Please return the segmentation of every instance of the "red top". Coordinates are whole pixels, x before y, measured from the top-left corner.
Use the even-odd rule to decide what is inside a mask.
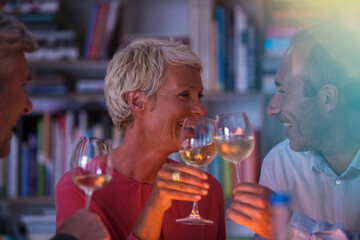
[[[111,181],[101,189],[94,191],[90,205],[91,211],[98,214],[108,229],[113,240],[136,239],[132,234],[132,229],[138,216],[145,205],[150,195],[153,185],[145,184],[140,184],[116,171],[114,171]],[[209,175],[208,181],[210,185],[209,193],[199,201],[199,211],[202,217],[214,221],[214,224],[202,226],[194,225],[187,225],[175,222],[176,219],[186,217],[190,214],[192,207],[192,202],[173,200],[171,206],[164,214],[162,230],[163,230],[163,240],[169,239],[174,240],[192,239],[196,240],[203,239],[209,240],[213,239],[226,240],[225,227],[224,197],[222,188],[219,182],[213,177]],[[85,197],[83,191],[77,188],[72,181],[68,171],[57,183],[55,194],[55,203],[57,212],[56,219],[56,227],[58,228],[64,220],[72,215],[79,209],[85,207]],[[169,158],[168,163],[178,163]]]

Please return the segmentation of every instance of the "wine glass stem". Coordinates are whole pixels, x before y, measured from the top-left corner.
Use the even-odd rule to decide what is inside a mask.
[[[195,201],[193,203],[192,213],[191,211],[191,216],[196,217],[200,216],[199,215],[198,207],[198,203],[199,202]]]
[[[240,162],[236,163],[235,164],[236,168],[237,182],[239,185],[240,181]]]
[[[93,191],[86,191],[86,202],[85,207],[88,211],[89,210],[90,202]]]

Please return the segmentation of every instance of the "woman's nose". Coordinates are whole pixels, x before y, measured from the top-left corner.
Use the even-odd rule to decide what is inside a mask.
[[[202,117],[203,116],[206,114],[206,109],[202,102],[200,100],[198,101],[197,102],[192,109],[192,112],[194,115]]]

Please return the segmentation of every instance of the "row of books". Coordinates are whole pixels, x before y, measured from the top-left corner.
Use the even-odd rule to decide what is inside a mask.
[[[35,36],[37,38],[39,47],[36,52],[26,53],[26,58],[30,61],[48,61],[71,60],[79,59],[79,53],[78,48],[76,45],[76,33],[72,30],[63,29],[58,20],[58,16],[60,8],[60,3],[58,0],[46,1],[33,1],[6,1],[0,5],[1,10],[13,15],[16,18],[24,23]]]
[[[209,82],[206,85],[210,91],[222,91],[245,92],[260,89],[259,67],[260,67],[258,48],[258,34],[255,25],[251,22],[241,6],[236,4],[233,8],[229,9],[222,6],[216,6],[214,10],[214,16],[212,28],[213,33],[211,53],[213,61],[211,63],[211,72],[210,79],[202,79]]]
[[[273,1],[275,0],[269,2],[268,7],[268,12],[267,23],[264,42],[264,56],[268,58],[280,58],[289,46],[291,37],[300,30],[305,27],[316,23],[330,16],[330,12],[329,6],[325,6],[324,4],[320,4],[315,1]]]
[[[104,59],[110,58],[113,52],[117,48],[121,41],[123,19],[124,17],[124,2],[120,0],[105,2],[97,2],[93,4],[91,11],[87,29],[83,48],[82,57],[89,60]]]
[[[46,240],[51,238],[55,235],[56,231],[56,210],[54,209],[43,209],[43,212],[40,214],[25,214],[20,216],[20,220],[25,229],[25,238],[28,240]]]
[[[12,139],[10,155],[6,158],[0,160],[0,187],[2,195],[9,198],[39,196],[52,196],[58,179],[69,169],[72,151],[78,139],[82,136],[91,136],[103,138],[113,138],[113,146],[118,146],[120,143],[120,133],[116,129],[112,127],[111,121],[106,113],[102,115],[98,113],[94,114],[84,111],[75,111],[69,110],[63,114],[52,115],[45,113],[41,116],[29,116],[24,120],[20,122],[18,128],[28,133],[19,138],[15,133]]]
[[[32,81],[31,81],[25,85],[25,89],[30,96],[48,96],[55,95],[59,96],[64,95],[68,93],[103,93],[104,89],[104,78],[79,78],[75,80],[70,79],[63,74],[59,73],[39,73],[33,72],[32,75]]]

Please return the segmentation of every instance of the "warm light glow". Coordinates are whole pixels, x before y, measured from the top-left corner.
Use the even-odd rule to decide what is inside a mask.
[[[221,150],[225,153],[229,153],[230,149],[228,145],[226,144],[222,144],[221,146]]]
[[[234,134],[235,135],[241,135],[245,134],[245,130],[242,128],[237,128],[237,129]]]
[[[356,0],[304,0],[300,1],[289,1],[282,3],[285,5],[287,4],[288,11],[282,13],[276,16],[279,18],[286,19],[288,18],[297,19],[298,23],[305,27],[311,25],[316,24],[316,21],[321,21],[327,19],[337,20],[351,25],[356,26],[358,17],[360,12],[360,1]]]

